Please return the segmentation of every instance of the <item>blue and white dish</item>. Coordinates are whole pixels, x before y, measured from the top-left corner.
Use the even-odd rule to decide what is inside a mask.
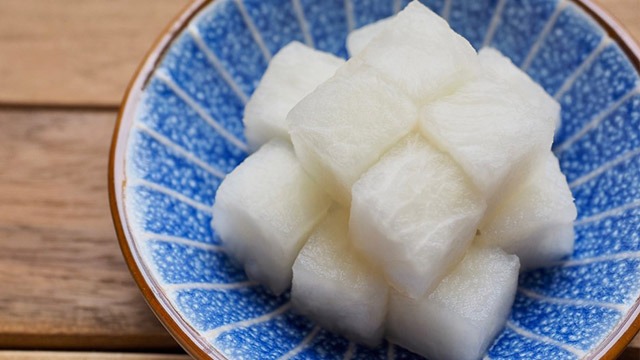
[[[393,14],[407,4],[407,0],[196,0],[161,38],[134,79],[124,103],[114,137],[110,169],[110,194],[116,227],[127,262],[152,309],[189,353],[198,358],[229,359],[415,359],[421,358],[389,342],[374,350],[361,347],[330,333],[290,311],[289,296],[273,297],[252,282],[221,250],[220,241],[210,227],[215,193],[223,177],[248,156],[242,121],[243,107],[258,83],[272,55],[293,39],[345,57],[345,39],[349,31]],[[514,61],[563,105],[562,122],[553,147],[574,194],[578,212],[575,253],[566,261],[522,275],[512,313],[504,329],[488,352],[487,359],[548,359],[615,358],[638,328],[640,285],[640,87],[638,50],[614,24],[588,1],[550,0],[423,0],[425,4],[449,20],[452,27],[477,47],[494,46]]]

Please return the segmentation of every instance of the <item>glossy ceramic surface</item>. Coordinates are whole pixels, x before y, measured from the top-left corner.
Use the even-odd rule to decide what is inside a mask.
[[[293,39],[345,57],[344,41],[349,30],[391,15],[407,3],[402,0],[218,0],[211,3],[197,0],[176,22],[152,52],[134,82],[123,107],[114,142],[111,167],[111,198],[117,230],[129,265],[149,303],[177,339],[196,357],[263,359],[277,358],[312,359],[410,359],[419,357],[389,343],[373,350],[355,345],[290,312],[288,295],[273,297],[251,282],[225,255],[210,225],[216,189],[222,178],[247,156],[242,121],[243,106],[259,81],[272,54]],[[628,47],[623,51],[617,34],[612,37],[580,7],[571,1],[538,0],[424,0],[425,4],[449,20],[452,27],[477,47],[495,46],[528,73],[563,104],[562,121],[554,148],[574,194],[578,211],[575,253],[559,264],[522,275],[518,294],[507,326],[488,352],[489,359],[572,359],[609,354],[637,316],[640,291],[640,80]]]

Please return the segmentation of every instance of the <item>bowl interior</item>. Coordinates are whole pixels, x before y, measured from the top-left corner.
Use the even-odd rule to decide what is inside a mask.
[[[393,14],[408,2],[403,0],[219,0],[211,2],[197,1],[150,57],[127,99],[114,145],[112,189],[117,206],[116,221],[127,260],[154,310],[187,350],[200,357],[227,358],[383,359],[420,357],[387,342],[376,350],[357,346],[318,327],[290,311],[288,294],[276,298],[247,280],[242,270],[228,259],[210,225],[216,190],[222,178],[247,156],[242,120],[244,105],[258,83],[273,53],[294,39],[346,58],[345,39],[350,30]],[[634,63],[598,23],[573,2],[548,0],[423,0],[425,4],[449,20],[452,27],[478,48],[489,45],[502,51],[562,104],[562,124],[556,135],[554,149],[572,189],[578,210],[575,253],[567,260],[522,275],[510,319],[488,353],[488,358],[560,359],[590,357],[606,353],[636,317],[640,290],[640,83]]]

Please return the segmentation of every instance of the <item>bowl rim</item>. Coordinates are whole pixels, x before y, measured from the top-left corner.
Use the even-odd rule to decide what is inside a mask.
[[[191,357],[201,360],[228,360],[223,354],[204,339],[172,308],[157,282],[150,275],[150,271],[140,259],[140,251],[137,247],[130,230],[124,205],[124,189],[126,182],[124,174],[128,137],[141,96],[154,71],[173,42],[182,31],[201,10],[217,0],[191,0],[165,27],[155,40],[138,66],[126,88],[115,123],[109,155],[108,172],[108,189],[110,210],[119,244],[126,263],[147,304],[161,323]],[[558,0],[575,4],[592,18],[606,31],[607,35],[619,45],[640,74],[640,46],[619,21],[594,0]],[[584,358],[595,359],[615,360],[622,352],[640,330],[640,296],[634,303],[624,318],[619,321],[612,333]]]

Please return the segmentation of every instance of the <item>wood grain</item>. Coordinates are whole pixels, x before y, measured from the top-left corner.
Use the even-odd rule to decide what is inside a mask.
[[[56,104],[118,106],[124,91],[125,87],[145,53],[151,46],[154,40],[179,10],[187,4],[186,0],[1,0],[0,6],[0,103],[37,104]]]
[[[177,345],[150,312],[125,265],[117,243],[109,211],[107,192],[107,163],[109,143],[115,117],[113,112],[35,111],[0,111],[0,221],[0,348],[177,349]]]
[[[601,7],[606,10],[633,36],[636,42],[640,42],[640,0],[596,0]]]
[[[0,55],[0,104],[52,104],[117,107],[128,82],[145,53],[170,19],[186,4],[188,0],[1,0],[0,5]],[[640,39],[640,0],[597,0],[604,8],[612,13],[626,27],[636,39]]]
[[[27,349],[179,351],[179,347],[157,321],[143,300],[122,260],[111,222],[106,191],[107,152],[115,114],[109,111],[30,109],[44,105],[74,107],[117,107],[128,81],[155,37],[188,0],[0,0],[0,104],[20,105],[22,109],[0,111],[0,349]],[[0,351],[0,359],[141,360],[145,359],[182,360],[187,358],[181,355],[105,353],[26,352]],[[623,24],[636,39],[640,39],[640,0],[596,0]],[[640,359],[640,335],[620,359]]]
[[[56,352],[34,351],[0,351],[0,360],[187,360],[190,358],[186,355],[147,354],[115,353],[81,352]]]

